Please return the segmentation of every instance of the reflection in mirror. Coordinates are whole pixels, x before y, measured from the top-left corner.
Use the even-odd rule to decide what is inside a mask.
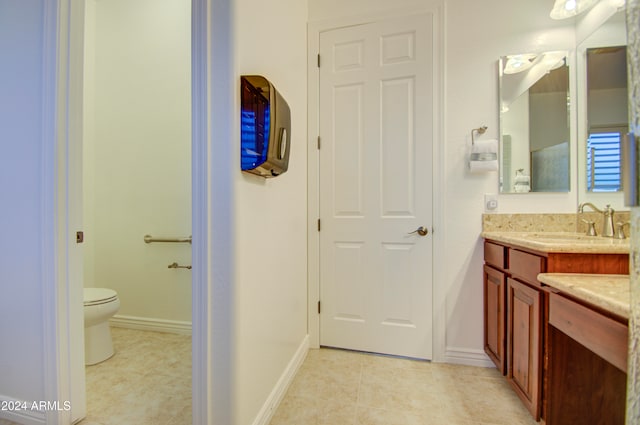
[[[623,135],[628,132],[627,71],[626,46],[587,48],[586,53],[587,85],[587,124],[588,128],[586,150],[586,174],[587,190],[594,192],[613,192],[621,190],[620,159],[621,148],[620,143]]]
[[[570,164],[569,83],[569,70],[566,50],[533,54],[516,55],[501,57],[499,63],[500,95],[500,132],[501,136],[500,153],[500,191],[504,193],[549,192],[568,192],[570,188]]]
[[[611,13],[605,21],[584,40],[580,44],[577,49],[577,64],[576,68],[578,113],[577,112],[578,147],[579,202],[590,202],[600,205],[611,204],[616,210],[624,207],[620,175],[620,139],[628,130],[627,72],[626,65],[626,26],[624,9]]]

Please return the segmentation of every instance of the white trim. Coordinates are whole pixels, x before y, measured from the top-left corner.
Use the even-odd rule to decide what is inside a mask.
[[[235,393],[234,388],[234,275],[235,266],[234,245],[234,172],[237,165],[233,159],[236,146],[234,142],[234,106],[236,81],[234,72],[233,35],[233,0],[192,0],[192,233],[192,308],[193,336],[192,341],[193,359],[192,389],[193,397],[192,423],[197,424],[234,424]]]
[[[70,339],[69,328],[71,321],[68,305],[69,295],[67,256],[68,252],[68,186],[67,175],[69,138],[68,133],[70,88],[68,78],[70,63],[69,30],[70,0],[54,0],[44,3],[43,72],[43,113],[41,194],[42,226],[42,285],[43,335],[44,400],[71,400],[70,369]],[[38,423],[41,414],[44,423],[55,425],[71,423],[71,412],[50,410],[31,418]]]
[[[67,82],[67,111],[66,121],[67,125],[66,178],[65,182],[67,197],[66,201],[65,262],[67,269],[66,282],[66,300],[68,315],[68,359],[71,411],[70,422],[76,422],[87,416],[84,340],[83,275],[83,246],[76,243],[75,232],[83,229],[82,187],[83,183],[83,118],[84,88],[84,42],[85,0],[70,0],[68,15],[68,67],[66,76]]]
[[[11,421],[26,425],[40,425],[47,424],[45,412],[40,410],[30,410],[33,401],[24,401],[2,395],[0,395],[0,404],[5,405],[5,403],[11,403],[22,407],[18,409],[4,410],[0,411],[0,419]],[[26,410],[21,408],[26,406]]]
[[[480,367],[495,368],[495,366],[483,350],[470,349],[455,347],[447,347],[444,361],[448,363]]]
[[[445,358],[446,342],[446,328],[447,320],[446,303],[447,293],[445,269],[446,260],[445,253],[446,240],[445,229],[445,193],[447,193],[444,165],[446,161],[445,142],[446,138],[445,123],[446,100],[445,96],[446,78],[446,26],[446,6],[444,1],[440,1],[438,6],[434,6],[434,34],[433,52],[434,62],[434,85],[433,90],[436,106],[434,110],[433,177],[433,229],[432,233],[434,250],[433,255],[433,283],[432,304],[433,308],[432,343],[432,362],[443,362]]]
[[[209,0],[192,0],[192,67],[191,71],[192,85],[192,232],[192,305],[192,416],[194,425],[210,423],[211,412],[207,405],[212,389],[210,356],[210,324],[209,299],[211,291],[208,267],[209,247],[209,224],[207,215],[209,210],[209,187],[207,183],[209,162],[208,156],[209,144],[209,71],[210,13]]]
[[[444,232],[444,165],[445,152],[444,145],[444,101],[445,32],[444,21],[445,8],[443,0],[437,0],[430,7],[414,9],[398,9],[384,13],[378,12],[353,17],[315,21],[308,23],[308,152],[308,214],[307,218],[308,254],[308,330],[311,348],[318,348],[320,339],[320,323],[316,305],[320,297],[319,276],[319,235],[317,229],[317,220],[319,216],[319,153],[316,146],[319,129],[319,70],[317,66],[317,55],[319,51],[320,33],[338,28],[365,24],[392,18],[420,14],[431,14],[434,18],[434,42],[433,46],[434,62],[434,95],[433,174],[433,236],[434,256],[432,276],[433,280],[433,318],[432,361],[441,362],[445,360],[446,316],[446,288],[441,286],[447,281],[443,278],[445,261],[443,257],[445,237]]]
[[[307,204],[307,225],[308,299],[308,317],[307,330],[311,348],[319,348],[320,321],[317,306],[320,297],[319,288],[319,245],[320,241],[317,226],[320,208],[319,201],[319,152],[317,148],[317,140],[319,133],[319,69],[317,65],[317,56],[320,50],[319,45],[320,28],[314,24],[309,24],[307,40],[308,62],[307,115],[308,142],[307,155],[307,191],[308,195]]]
[[[162,319],[120,315],[114,315],[109,321],[110,325],[114,327],[124,328],[148,331],[171,333],[186,335],[192,335],[192,323],[185,321],[177,321]]]
[[[307,334],[304,338],[293,357],[283,372],[280,378],[260,410],[255,420],[253,421],[253,425],[268,425],[279,405],[283,399],[288,389],[300,367],[303,363],[309,350],[309,337]]]

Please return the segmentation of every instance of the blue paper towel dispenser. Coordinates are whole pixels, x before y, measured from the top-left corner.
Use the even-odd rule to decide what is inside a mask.
[[[241,76],[241,170],[264,177],[275,177],[287,171],[290,151],[291,124],[289,107],[285,100],[275,88],[266,78],[256,75]]]

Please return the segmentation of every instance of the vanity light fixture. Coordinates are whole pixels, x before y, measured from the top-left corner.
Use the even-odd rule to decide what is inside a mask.
[[[565,64],[565,58],[568,52],[564,51],[554,51],[550,52],[545,52],[542,57],[542,62],[549,71],[551,71],[559,68]]]
[[[532,66],[533,61],[537,56],[534,54],[519,54],[517,55],[507,56],[507,61],[503,72],[506,74],[513,74],[524,71]]]
[[[565,19],[573,17],[587,10],[600,0],[556,0],[552,10],[550,13],[550,18],[557,20]]]

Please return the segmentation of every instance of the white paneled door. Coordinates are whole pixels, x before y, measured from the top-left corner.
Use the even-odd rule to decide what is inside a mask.
[[[416,15],[323,32],[320,36],[320,212],[320,290],[321,302],[320,345],[426,359],[432,358],[432,190],[433,98],[433,24],[431,15]]]

